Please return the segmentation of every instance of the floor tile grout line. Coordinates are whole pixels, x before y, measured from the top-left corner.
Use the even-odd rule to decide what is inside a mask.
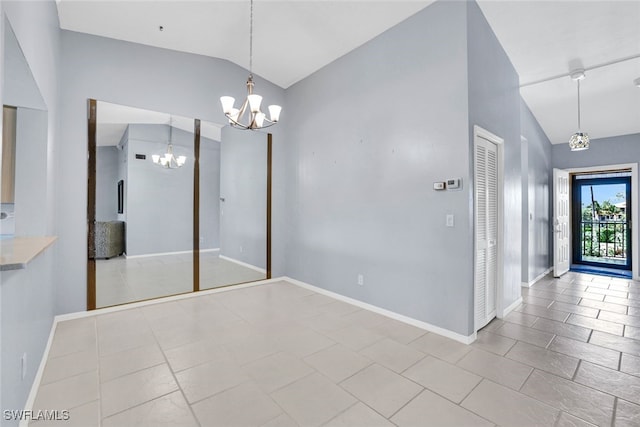
[[[348,411],[359,403],[363,403],[364,404],[363,402],[356,398],[356,402],[344,409],[339,412],[328,420],[319,425],[319,427],[321,427],[325,426],[335,419],[337,418]],[[369,407],[369,408],[373,410],[374,409]]]
[[[98,406],[98,423],[100,427],[102,424],[104,409],[103,410],[102,391],[102,387],[100,369],[100,344],[98,322],[98,318],[92,318],[93,322],[95,334],[95,345],[97,364],[97,370],[96,374],[97,378],[97,390],[99,403]]]
[[[197,417],[194,410],[189,402],[185,393],[182,387],[177,378],[176,373],[172,369],[167,356],[166,357],[165,351],[162,347],[155,332],[151,326],[149,319],[145,316],[144,311],[141,310],[143,315],[146,319],[147,325],[152,332],[155,342],[161,353],[167,367],[175,383],[190,411],[192,415],[198,426],[202,427],[200,421]]]
[[[101,417],[100,419],[101,425],[103,421],[107,419],[139,407],[149,403],[167,396],[180,390],[178,388],[153,398],[137,404],[127,408],[121,410],[107,416],[103,418]],[[188,406],[189,405],[187,400],[186,402]]]

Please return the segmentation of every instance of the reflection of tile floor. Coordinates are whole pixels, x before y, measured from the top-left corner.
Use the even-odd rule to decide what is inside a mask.
[[[301,426],[590,426],[640,426],[640,283],[606,277],[569,273],[558,281],[548,277],[524,292],[524,303],[503,320],[494,320],[480,334],[470,347],[282,281],[205,295],[59,323],[33,409],[69,409],[73,425],[92,426]],[[56,427],[72,423],[55,422]]]
[[[97,307],[104,307],[136,301],[189,292],[193,290],[193,268],[192,264],[193,256],[189,254],[180,254],[128,259],[121,257],[105,260],[96,260],[96,291]],[[209,289],[227,285],[265,279],[265,275],[257,271],[227,260],[218,258],[218,252],[202,252],[200,259],[200,289]]]

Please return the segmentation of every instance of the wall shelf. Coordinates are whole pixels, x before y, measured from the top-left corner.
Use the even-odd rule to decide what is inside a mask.
[[[56,236],[39,236],[35,237],[16,237],[0,240],[0,271],[4,271],[26,269],[29,262],[30,262],[43,252],[54,243],[57,238]]]

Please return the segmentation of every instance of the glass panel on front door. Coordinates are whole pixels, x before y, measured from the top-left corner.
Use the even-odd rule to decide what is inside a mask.
[[[631,180],[630,173],[624,173],[593,175],[574,175],[573,183],[573,263],[628,270],[631,270],[631,238],[630,234],[631,218],[630,208],[631,204],[630,196]]]

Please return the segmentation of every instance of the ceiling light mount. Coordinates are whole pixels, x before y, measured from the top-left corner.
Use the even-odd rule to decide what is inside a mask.
[[[246,83],[247,91],[247,97],[239,109],[234,108],[235,97],[227,96],[221,96],[220,101],[225,115],[228,119],[231,126],[236,128],[248,130],[255,130],[269,127],[275,125],[279,120],[281,110],[281,106],[277,105],[269,105],[268,108],[270,116],[269,118],[259,109],[262,101],[262,96],[253,93],[254,85],[252,69],[253,43],[253,0],[250,0],[250,7],[249,61],[249,75]]]
[[[578,69],[576,69],[571,71],[570,74],[571,79],[575,81],[583,80],[585,77],[585,70],[582,68]]]
[[[584,69],[575,69],[570,72],[571,79],[577,82],[577,116],[578,132],[574,133],[569,140],[569,144],[571,151],[582,151],[589,148],[590,141],[587,133],[581,131],[581,120],[580,97],[580,81],[585,78],[585,73]]]

